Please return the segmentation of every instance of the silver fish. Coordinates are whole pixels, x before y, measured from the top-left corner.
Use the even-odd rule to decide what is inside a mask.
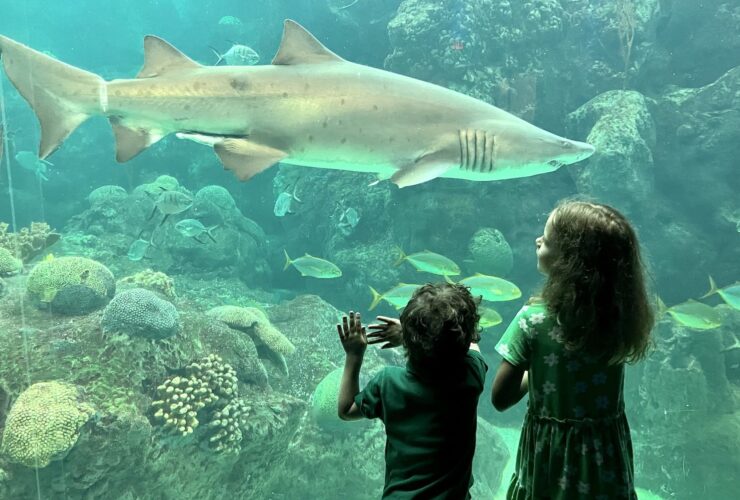
[[[146,252],[151,245],[151,242],[143,239],[139,238],[131,244],[128,250],[127,256],[129,260],[134,261],[138,261],[142,260],[145,256]]]
[[[212,241],[216,242],[211,233],[217,226],[213,226],[206,228],[198,219],[185,219],[175,223],[175,229],[183,235],[183,236],[190,237],[202,243],[198,238],[198,237],[205,233]]]
[[[287,214],[293,214],[292,208],[293,206],[293,200],[302,204],[302,200],[297,197],[296,192],[297,186],[295,186],[292,194],[291,192],[285,191],[280,194],[276,200],[273,211],[275,216],[279,217],[283,217]]]
[[[248,46],[241,44],[234,44],[224,54],[220,54],[217,50],[212,47],[211,48],[218,58],[215,65],[219,65],[224,60],[228,66],[249,66],[257,64],[260,60],[260,56],[255,50]]]
[[[175,215],[183,212],[189,209],[193,203],[193,198],[187,194],[177,191],[164,191],[159,194],[155,203],[157,209],[165,215]]]
[[[47,166],[53,166],[53,164],[45,160],[41,159],[34,153],[30,151],[20,151],[15,156],[16,161],[26,170],[34,173],[39,180],[48,181],[47,172]]]

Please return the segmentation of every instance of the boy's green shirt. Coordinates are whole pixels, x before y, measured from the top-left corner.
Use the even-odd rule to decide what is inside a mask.
[[[412,366],[400,367],[386,367],[377,374],[354,399],[366,418],[379,418],[384,422],[387,436],[385,453],[386,471],[383,498],[469,499],[468,491],[472,483],[472,463],[475,447],[477,407],[488,367],[480,353],[469,349],[461,369],[454,373],[435,373],[432,380],[419,374]]]

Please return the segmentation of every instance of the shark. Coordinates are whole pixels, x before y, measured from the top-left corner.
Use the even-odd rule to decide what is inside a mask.
[[[378,181],[388,179],[400,187],[417,185],[439,177],[483,181],[501,180],[542,174],[588,158],[595,151],[592,145],[555,135],[490,104],[447,88],[402,75],[347,61],[327,48],[300,24],[288,19],[285,23],[280,46],[270,65],[217,67],[199,64],[162,39],[148,34],[144,39],[144,63],[136,78],[107,80],[96,74],[67,64],[4,36],[0,36],[0,57],[7,77],[33,109],[41,127],[38,157],[42,160],[50,156],[79,125],[94,115],[105,115],[112,126],[116,143],[116,161],[126,162],[169,134],[210,146],[225,167],[244,181],[280,162],[310,167],[377,174]]]

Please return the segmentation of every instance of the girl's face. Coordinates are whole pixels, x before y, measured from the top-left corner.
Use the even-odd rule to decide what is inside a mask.
[[[544,274],[549,274],[550,267],[559,254],[553,239],[552,228],[553,212],[549,216],[545,226],[543,235],[539,237],[535,240],[536,245],[537,265],[538,271]]]

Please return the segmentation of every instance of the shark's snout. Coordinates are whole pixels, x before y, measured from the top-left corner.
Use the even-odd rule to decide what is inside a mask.
[[[556,156],[555,161],[563,165],[572,164],[581,161],[591,156],[595,151],[594,146],[584,142],[574,141],[566,139],[561,139],[561,153]]]

